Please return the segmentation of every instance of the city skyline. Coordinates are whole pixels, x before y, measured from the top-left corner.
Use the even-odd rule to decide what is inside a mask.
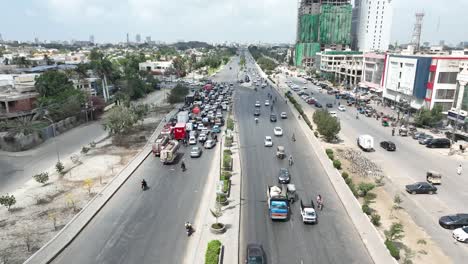
[[[89,0],[74,0],[64,1],[50,0],[44,1],[27,0],[10,3],[0,21],[4,26],[1,31],[4,40],[32,41],[36,38],[49,41],[56,40],[68,41],[72,39],[87,40],[91,34],[95,36],[95,43],[118,42],[126,42],[126,31],[134,37],[138,32],[143,36],[151,36],[155,41],[172,42],[179,40],[197,40],[211,42],[239,42],[294,43],[296,34],[297,6],[296,1],[266,0],[253,1],[243,0],[230,0],[218,1],[210,0],[196,1],[182,0],[177,2],[140,0],[122,1],[116,5],[114,1],[106,0],[93,1]],[[453,0],[450,5],[433,0],[414,0],[409,3],[403,0],[394,0],[394,8],[393,25],[390,39],[391,43],[410,43],[415,20],[414,13],[418,11],[425,11],[425,16],[423,21],[421,42],[429,42],[437,45],[441,39],[447,44],[456,45],[462,41],[461,36],[468,36],[468,31],[459,20],[468,6],[468,2],[461,0]],[[17,16],[22,16],[24,20],[18,20]],[[179,16],[173,16],[177,12]],[[97,25],[94,21],[100,21]]]

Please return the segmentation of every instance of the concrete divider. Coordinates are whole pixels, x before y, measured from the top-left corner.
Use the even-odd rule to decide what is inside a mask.
[[[118,175],[111,180],[104,188],[103,190],[87,203],[85,207],[70,220],[62,230],[40,249],[38,251],[25,261],[25,264],[45,264],[49,263],[54,259],[72,242],[94,217],[106,204],[148,156],[150,156],[152,144],[161,131],[165,122],[161,122],[156,129],[142,150],[120,171]],[[180,106],[176,106],[176,108],[166,115],[166,121],[177,112]]]

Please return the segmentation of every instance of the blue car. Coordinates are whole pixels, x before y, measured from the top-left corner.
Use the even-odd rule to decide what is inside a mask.
[[[212,131],[212,133],[220,133],[221,131],[219,126],[218,125],[214,125],[216,126],[213,126]]]

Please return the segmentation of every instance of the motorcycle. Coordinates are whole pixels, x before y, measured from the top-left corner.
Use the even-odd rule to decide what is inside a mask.
[[[144,180],[142,180],[141,185],[142,190],[145,191],[148,187],[147,182]]]
[[[192,233],[193,235],[194,230],[191,224],[192,223],[187,222],[185,223],[185,227],[187,235],[187,236],[191,236]]]
[[[186,167],[184,162],[181,163],[181,168],[184,173],[186,171]]]

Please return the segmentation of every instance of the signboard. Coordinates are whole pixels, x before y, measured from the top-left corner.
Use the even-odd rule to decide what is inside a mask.
[[[466,118],[467,113],[465,111],[461,110],[457,110],[451,109],[453,110],[449,110],[447,114],[447,118],[451,120],[456,121],[460,123],[464,123]]]

